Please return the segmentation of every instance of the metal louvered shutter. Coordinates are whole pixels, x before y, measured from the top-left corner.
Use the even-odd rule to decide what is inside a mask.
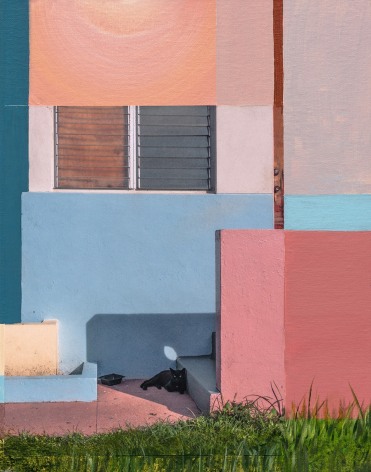
[[[210,134],[211,116],[211,107],[205,106],[139,106],[137,117],[137,184],[139,189],[150,190],[208,190],[212,189],[211,168],[211,138]]]
[[[129,107],[89,107],[57,106],[55,116],[55,147],[56,163],[55,184],[56,188],[75,189],[129,189],[129,177],[130,173],[129,164]]]

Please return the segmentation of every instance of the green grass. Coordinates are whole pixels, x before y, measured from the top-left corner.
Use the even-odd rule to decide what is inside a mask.
[[[240,403],[228,402],[218,411],[210,415],[176,423],[160,422],[148,427],[127,429],[105,434],[86,436],[75,434],[63,437],[37,436],[26,434],[4,437],[0,454],[0,470],[36,472],[67,471],[103,472],[108,471],[149,471],[200,471],[205,472],[236,471],[266,472],[273,471],[362,472],[371,472],[371,413],[359,407],[358,418],[351,418],[350,410],[342,411],[338,418],[318,418],[318,406],[311,410],[309,405],[303,410],[297,409],[293,418],[286,420],[277,405],[272,404],[267,408],[258,407],[257,401]]]

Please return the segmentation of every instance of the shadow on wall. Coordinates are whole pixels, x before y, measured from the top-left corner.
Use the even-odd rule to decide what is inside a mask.
[[[215,329],[215,313],[204,313],[182,314],[96,314],[87,324],[87,361],[97,363],[98,367],[98,376],[111,373],[118,373],[124,375],[128,378],[148,378],[162,370],[176,366],[176,357],[181,356],[194,356],[210,354],[212,349],[212,333]]]

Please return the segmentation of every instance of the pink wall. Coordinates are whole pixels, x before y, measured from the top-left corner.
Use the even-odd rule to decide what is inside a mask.
[[[371,232],[306,232],[286,231],[285,236],[286,253],[285,272],[285,338],[286,342],[285,361],[287,399],[289,406],[293,400],[297,404],[309,390],[310,384],[314,378],[313,393],[323,399],[327,398],[333,407],[338,407],[340,399],[346,402],[353,401],[348,382],[352,385],[358,397],[367,403],[371,403]]]
[[[273,11],[273,0],[255,0],[251,1],[241,0],[217,0],[217,30],[216,47],[217,69],[217,105],[273,105],[274,81]]]
[[[275,381],[283,396],[285,392],[284,381],[284,331],[283,316],[284,302],[283,298],[284,288],[284,236],[283,232],[265,230],[247,231],[222,230],[220,234],[220,305],[217,330],[218,336],[217,382],[224,401],[228,399],[241,400],[248,395],[271,395],[270,382]]]
[[[349,404],[353,399],[349,383],[361,402],[368,406],[371,401],[371,232],[326,232],[225,230],[220,232],[219,250],[220,254],[220,301],[217,331],[218,340],[217,371],[218,384],[224,401],[243,398],[252,394],[271,395],[269,381],[275,380],[284,396],[288,412],[293,402],[297,405],[308,393],[313,379],[312,406],[317,399],[328,400],[330,409],[338,409],[340,403]]]

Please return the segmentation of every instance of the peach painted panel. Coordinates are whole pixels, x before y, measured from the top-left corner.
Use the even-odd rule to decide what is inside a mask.
[[[222,230],[220,234],[220,306],[218,310],[217,337],[217,381],[224,401],[236,399],[241,400],[249,395],[263,395],[272,396],[270,382],[274,380],[280,389],[281,395],[285,396],[284,372],[284,233],[272,230]]]
[[[217,105],[273,105],[274,87],[274,53],[273,30],[273,0],[217,0],[217,88]]]
[[[43,105],[180,105],[216,104],[216,48],[215,44],[216,30],[216,0],[186,0],[174,2],[167,0],[63,0],[30,0],[30,104]]]
[[[291,232],[286,232],[285,301],[285,322],[286,344],[285,364],[288,406],[293,400],[297,405],[304,395],[308,394],[310,385],[314,378],[313,398],[328,399],[331,407],[337,408],[341,400],[345,402],[352,401],[349,382],[359,398],[370,404],[371,397],[371,232]]]
[[[285,3],[284,32],[284,108],[285,194],[371,194],[371,167],[370,160],[371,138],[371,115],[370,111],[371,93],[371,0],[328,0],[314,1],[290,0]]]
[[[58,326],[56,321],[46,321],[42,323],[30,323],[10,324],[4,325],[4,345],[5,375],[13,376],[26,375],[56,375],[58,366],[58,342],[57,338],[58,332]]]

